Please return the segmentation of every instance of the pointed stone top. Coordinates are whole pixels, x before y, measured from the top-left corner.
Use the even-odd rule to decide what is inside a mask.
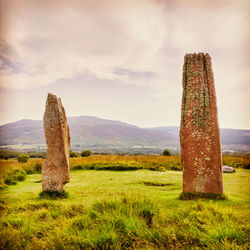
[[[55,97],[57,96],[52,93],[48,92],[48,97],[50,96],[53,97],[51,96]]]
[[[211,58],[209,54],[208,53],[204,53],[200,52],[198,53],[186,54],[184,58],[184,65],[185,63],[188,64],[195,64],[199,63],[204,62],[208,64],[211,64]]]
[[[66,115],[61,100],[61,98],[57,98],[57,96],[51,93],[48,93],[46,104],[46,109],[44,115],[44,119],[48,120],[47,124],[48,124],[53,121],[54,122],[56,122],[56,119],[59,123],[62,120],[66,119]]]
[[[49,105],[58,103],[61,107],[62,105],[61,98],[58,98],[57,96],[52,93],[48,93],[47,99],[46,106]]]
[[[187,53],[185,56],[185,61],[187,58],[192,59],[203,59],[201,58],[211,59],[211,57],[208,53],[200,52],[198,53]]]
[[[61,98],[57,98],[57,96],[51,93],[48,93],[47,100],[57,100]]]

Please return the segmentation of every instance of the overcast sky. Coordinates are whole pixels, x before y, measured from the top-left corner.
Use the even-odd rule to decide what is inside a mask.
[[[122,121],[145,127],[179,125],[180,121],[182,86],[182,69],[185,53],[206,52],[211,55],[215,80],[219,113],[219,123],[221,128],[241,128],[250,129],[250,69],[249,0],[173,0],[169,1],[151,0],[42,0],[0,0],[0,105],[0,124],[23,119],[42,119],[47,93],[51,92],[61,97],[68,116],[86,115]]]

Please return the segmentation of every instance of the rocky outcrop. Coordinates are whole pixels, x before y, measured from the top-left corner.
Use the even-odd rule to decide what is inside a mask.
[[[50,93],[49,93],[47,98],[46,107],[43,119],[45,136],[47,144],[47,155],[42,167],[42,187],[43,191],[47,191],[51,192],[55,191],[62,192],[64,188],[64,185],[70,181],[69,148],[70,150],[70,138],[69,129],[66,116],[65,111],[62,105],[61,99]]]
[[[228,166],[224,166],[222,167],[223,173],[234,173],[235,171],[236,170],[232,167]]]
[[[223,193],[221,148],[217,111],[216,98],[212,68],[211,63],[211,58],[208,54],[200,53],[198,54],[188,54],[185,56],[183,70],[183,85],[182,108],[180,133],[181,155],[183,167],[183,192],[219,193],[217,194]]]

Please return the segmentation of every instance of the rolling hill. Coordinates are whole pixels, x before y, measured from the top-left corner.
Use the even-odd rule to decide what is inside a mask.
[[[179,147],[179,127],[177,126],[160,127],[152,128],[143,128],[118,121],[110,120],[87,116],[80,116],[78,117],[69,117],[68,120],[71,136],[71,145],[74,147],[120,147],[157,147],[161,148],[168,147]],[[0,126],[0,146],[21,144],[28,145],[45,144],[45,141],[43,129],[43,122],[40,120],[35,120],[26,119],[11,123]],[[250,146],[250,130],[226,129],[221,129],[221,141],[225,150],[225,145],[229,146],[228,150],[233,150],[232,147],[239,149]]]

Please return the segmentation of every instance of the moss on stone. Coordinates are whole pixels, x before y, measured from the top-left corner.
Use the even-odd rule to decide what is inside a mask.
[[[183,92],[182,115],[182,122],[185,124],[188,116],[191,115],[191,119],[193,123],[196,128],[202,128],[204,131],[208,124],[209,126],[210,106],[210,100],[209,89],[208,84],[212,77],[211,60],[208,54],[199,53],[197,54],[188,54],[185,56],[183,68]],[[191,111],[191,114],[188,112]],[[195,101],[198,100],[198,102]],[[192,105],[192,107],[189,106]]]
[[[182,192],[179,197],[182,200],[188,200],[205,199],[222,200],[228,199],[227,198],[227,197],[224,193],[220,194],[216,193],[211,193],[195,192],[197,193],[189,192]]]

